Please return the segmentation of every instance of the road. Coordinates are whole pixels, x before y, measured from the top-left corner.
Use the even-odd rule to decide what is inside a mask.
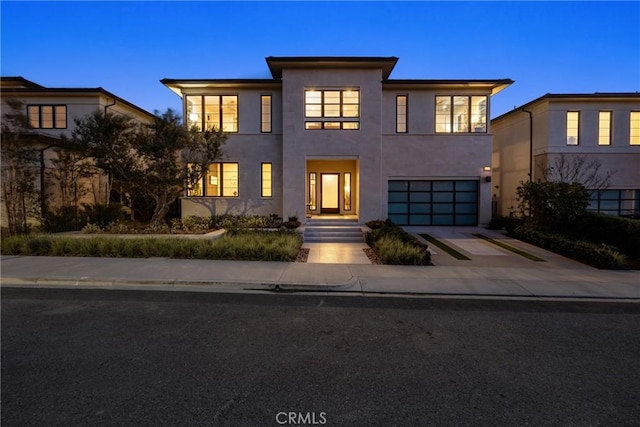
[[[458,300],[367,297],[234,294],[2,288],[1,425],[231,425],[235,426],[292,425],[388,426],[423,425],[549,426],[640,425],[640,304],[631,304]]]

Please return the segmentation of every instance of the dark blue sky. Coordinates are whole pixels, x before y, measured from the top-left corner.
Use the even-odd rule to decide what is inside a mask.
[[[1,72],[3,76],[22,76],[45,86],[62,87],[102,87],[148,110],[180,109],[179,98],[158,82],[163,78],[270,78],[264,58],[268,56],[396,56],[400,58],[391,78],[414,79],[456,79],[511,78],[517,82],[493,98],[492,118],[547,93],[640,92],[640,2],[241,2],[1,2]]]

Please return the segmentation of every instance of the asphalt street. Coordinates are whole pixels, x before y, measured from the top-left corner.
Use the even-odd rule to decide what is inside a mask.
[[[551,426],[638,425],[640,418],[640,304],[625,303],[500,301],[364,297],[1,288],[2,426],[33,425],[231,425],[235,426],[292,425],[388,426],[423,425]]]

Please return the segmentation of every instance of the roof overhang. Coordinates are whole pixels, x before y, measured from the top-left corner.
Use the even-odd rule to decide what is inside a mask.
[[[342,57],[324,56],[302,57],[280,57],[268,56],[266,60],[271,73],[274,78],[282,78],[282,71],[286,68],[292,68],[303,69],[307,68],[316,69],[381,69],[383,74],[383,79],[387,79],[398,61],[398,57]]]
[[[463,88],[490,91],[493,96],[515,82],[510,79],[486,79],[480,80],[476,79],[469,80],[455,79],[439,80],[435,79],[425,80],[401,79],[383,80],[383,89],[395,89],[399,90],[420,89],[441,90],[454,91]]]
[[[249,88],[254,89],[258,88],[273,89],[280,89],[282,84],[280,79],[275,79],[174,79],[166,78],[159,81],[179,96],[182,97],[183,91],[191,89],[204,89]]]

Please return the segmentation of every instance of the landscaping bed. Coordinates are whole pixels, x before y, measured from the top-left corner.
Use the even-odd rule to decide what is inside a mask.
[[[286,230],[278,231],[229,231],[217,239],[193,239],[158,237],[132,238],[124,239],[116,237],[99,236],[80,239],[71,237],[47,235],[33,235],[9,236],[2,239],[0,252],[5,255],[52,256],[120,257],[137,258],[159,257],[193,259],[269,261],[294,262],[301,251],[302,239],[298,232]]]
[[[396,265],[432,265],[431,260],[431,255],[428,250],[428,246],[420,241],[414,236],[408,233],[403,229],[389,220],[384,221],[376,220],[365,223],[371,230],[366,236],[366,242],[370,247],[373,254],[365,252],[369,258],[374,263],[378,263]]]

